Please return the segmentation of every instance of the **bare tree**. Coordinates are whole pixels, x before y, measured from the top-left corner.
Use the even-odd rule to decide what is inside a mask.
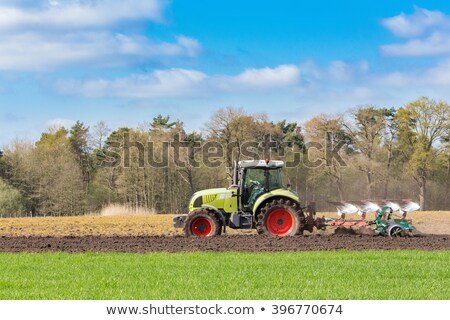
[[[92,127],[92,131],[91,135],[90,140],[92,147],[92,149],[95,149],[102,150],[104,146],[105,142],[111,131],[104,121],[99,121],[93,126]]]
[[[317,171],[331,179],[337,190],[341,201],[345,199],[344,183],[343,179],[344,175],[344,164],[341,162],[329,158],[328,152],[330,147],[334,149],[340,145],[344,147],[348,146],[350,142],[350,139],[344,129],[343,120],[342,116],[333,116],[322,114],[312,118],[304,124],[305,138],[307,142],[314,142],[315,146],[310,153],[314,158],[322,163],[322,165],[315,169]],[[345,158],[345,148],[338,148],[340,157]]]
[[[364,106],[356,109],[351,112],[352,120],[352,124],[343,122],[344,127],[351,138],[353,146],[360,155],[361,156],[356,158],[355,166],[366,175],[366,195],[369,199],[373,196],[374,184],[374,178],[379,168],[379,164],[376,158],[376,154],[380,152],[382,139],[386,129],[387,117],[391,111],[384,108],[378,108],[374,106]]]

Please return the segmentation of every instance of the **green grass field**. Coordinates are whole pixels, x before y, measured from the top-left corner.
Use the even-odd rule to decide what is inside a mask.
[[[450,251],[427,252],[423,251],[335,251],[331,252],[271,253],[151,253],[147,254],[97,253],[70,254],[66,253],[22,254],[0,253],[0,299],[196,299],[380,299],[450,299]]]

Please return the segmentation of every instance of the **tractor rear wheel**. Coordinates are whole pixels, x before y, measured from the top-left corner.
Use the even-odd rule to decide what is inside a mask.
[[[302,234],[303,227],[304,216],[297,203],[292,202],[291,200],[278,199],[266,204],[261,210],[257,222],[257,230],[258,234],[264,234],[281,237],[289,236],[293,236],[297,234]]]
[[[215,214],[207,210],[201,210],[190,213],[185,222],[184,231],[186,236],[210,237],[221,233],[221,227],[219,221],[215,215]]]

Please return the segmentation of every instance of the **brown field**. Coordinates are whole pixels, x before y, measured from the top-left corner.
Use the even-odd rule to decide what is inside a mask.
[[[0,219],[0,236],[6,237],[35,236],[51,236],[55,237],[72,236],[158,236],[162,235],[166,236],[181,235],[183,230],[172,228],[172,219],[173,215],[167,214],[152,214],[147,215],[107,216],[92,216],[58,217],[20,218],[6,218]],[[418,231],[425,234],[450,234],[450,211],[427,211],[423,212],[414,212],[410,214],[414,224]],[[237,231],[228,229],[230,234],[253,234],[255,231]],[[321,213],[320,216],[336,217],[336,213]],[[357,217],[348,217],[348,219],[357,219]],[[332,227],[326,233],[333,232]],[[314,233],[325,233],[319,231]]]
[[[333,234],[333,228],[323,231],[316,231],[310,235],[307,231],[304,237],[275,238],[258,236],[254,230],[240,231],[230,230],[228,235],[205,239],[184,237],[182,230],[172,228],[172,215],[158,215],[154,214],[117,216],[96,216],[29,218],[8,218],[0,219],[0,252],[35,252],[54,251],[77,252],[143,252],[166,251],[170,252],[185,251],[286,251],[325,250],[368,250],[416,249],[425,250],[450,250],[450,211],[444,212],[416,212],[412,216],[420,233],[419,236],[393,239],[385,237],[362,235]],[[328,213],[324,216],[332,217],[336,214]]]
[[[268,252],[281,251],[312,251],[351,250],[450,250],[450,237],[446,235],[432,235],[397,238],[363,235],[325,235],[315,234],[304,236],[277,238],[266,236],[262,236],[254,235],[225,235],[208,238],[199,237],[189,238],[182,236],[80,236],[56,237],[52,236],[42,237],[0,237],[0,252],[61,252],[132,252],[136,253],[151,252],[220,251]]]

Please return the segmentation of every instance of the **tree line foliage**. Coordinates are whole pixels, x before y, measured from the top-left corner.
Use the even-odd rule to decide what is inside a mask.
[[[148,208],[161,213],[177,213],[186,211],[189,198],[195,190],[227,186],[230,182],[232,161],[253,158],[268,159],[281,159],[291,165],[284,170],[284,182],[298,192],[303,202],[316,201],[321,210],[332,209],[326,201],[365,199],[412,198],[420,201],[422,209],[449,209],[450,179],[450,107],[448,103],[423,97],[397,109],[370,105],[360,106],[340,115],[320,114],[300,124],[286,121],[272,122],[266,114],[250,114],[243,109],[230,107],[218,109],[205,125],[204,132],[186,132],[183,122],[159,115],[136,128],[120,128],[112,132],[103,121],[89,128],[80,121],[71,128],[49,128],[37,142],[14,141],[0,152],[0,216],[75,215],[96,212],[108,205],[118,203],[134,208]]]

